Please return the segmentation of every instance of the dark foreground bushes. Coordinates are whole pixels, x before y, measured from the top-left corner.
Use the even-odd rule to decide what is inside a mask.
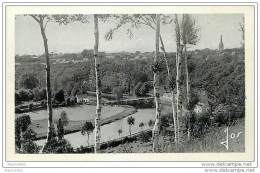
[[[63,139],[59,140],[55,138],[52,139],[52,140],[47,143],[46,144],[43,152],[46,153],[72,153],[74,152],[73,148],[69,142],[67,140]]]
[[[219,126],[217,127],[219,127],[223,125],[230,126],[236,122],[239,118],[243,118],[245,113],[244,111],[244,107],[235,107],[229,106],[223,107],[222,105],[222,108],[213,112],[213,114],[206,113],[198,115],[198,114],[193,113],[190,120],[191,126],[191,132],[194,137],[200,137],[206,133],[209,127]],[[186,124],[186,128],[188,127]]]

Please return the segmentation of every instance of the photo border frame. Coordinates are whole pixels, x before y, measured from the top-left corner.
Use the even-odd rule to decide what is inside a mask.
[[[258,59],[257,61],[258,53],[258,21],[257,23],[258,15],[258,2],[247,2],[243,3],[241,2],[237,3],[231,2],[220,2],[222,3],[214,2],[201,2],[205,5],[194,5],[194,3],[186,2],[161,2],[159,3],[153,2],[105,2],[105,4],[110,4],[113,6],[116,4],[131,4],[135,6],[141,6],[138,4],[156,4],[154,6],[159,6],[164,3],[171,4],[175,6],[182,5],[180,6],[185,6],[184,4],[192,5],[197,6],[211,6],[211,4],[226,4],[217,6],[229,6],[228,4],[232,4],[230,6],[234,6],[236,4],[251,4],[248,6],[254,6],[254,16],[255,14],[254,27],[255,34],[254,41],[255,46],[254,53],[254,58],[255,72],[254,87],[255,91],[254,94],[255,108],[254,112],[256,121],[255,124],[255,145],[254,143],[255,151],[254,158],[253,162],[257,161],[257,168],[258,166],[258,117],[255,115],[258,115],[258,107],[257,109],[258,97],[255,96],[258,95],[258,82],[257,78],[258,70]],[[5,168],[36,168],[32,167],[23,166],[19,167],[19,164],[14,163],[25,163],[25,161],[7,161],[6,158],[6,153],[2,154],[2,167]],[[5,44],[6,36],[4,30],[3,25],[6,26],[3,22],[2,25],[2,38],[5,38],[5,39],[2,39],[2,64],[5,68],[2,68],[2,79],[6,79],[6,71],[3,70],[6,68],[6,63],[4,64],[6,56],[5,55],[5,48],[6,50]],[[2,88],[2,96],[5,96],[5,97],[2,97],[2,137],[7,137],[4,133],[5,128],[4,116],[6,115],[5,108],[6,108],[4,103],[6,96],[5,89],[7,87],[5,82]],[[48,6],[61,6],[57,4],[64,4],[61,2],[19,2],[18,4],[25,4],[27,7],[29,3],[30,4],[36,4],[37,6],[40,4],[53,4]],[[135,161],[40,161],[45,163],[52,162],[97,162],[101,163],[106,162],[137,162]],[[4,21],[5,11],[5,7],[11,4],[17,4],[16,2],[2,2],[2,22]],[[65,4],[69,5],[74,4],[80,3],[88,6],[94,4],[104,4],[103,2],[85,2],[87,3],[80,2],[76,2],[70,3],[66,2]],[[158,162],[184,162],[182,161],[136,161],[139,162],[151,162],[149,163]],[[215,162],[213,161],[183,161],[186,162],[196,162],[200,163],[205,162]],[[6,140],[2,140],[2,152],[6,152],[6,150],[4,151],[5,141]],[[223,162],[242,162],[240,161],[220,161]],[[3,162],[13,163],[7,166]],[[26,161],[26,162],[39,162],[37,161]],[[39,168],[47,168],[45,167],[36,167]],[[65,167],[68,168],[76,168],[74,167]],[[184,168],[182,167],[173,167],[176,168]],[[9,166],[13,164],[17,166]],[[190,168],[198,168],[196,167],[188,167]],[[195,4],[200,3],[200,2],[196,2]],[[237,5],[240,6],[246,6],[244,5]],[[107,168],[106,166],[101,168]],[[59,168],[58,166],[54,168]],[[202,168],[207,168],[206,166]],[[108,6],[110,5],[105,5]],[[147,6],[149,5],[144,5]],[[62,168],[64,167],[59,167]],[[238,167],[241,168],[243,167]]]

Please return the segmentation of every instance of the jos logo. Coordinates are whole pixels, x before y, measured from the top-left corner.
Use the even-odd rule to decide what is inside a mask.
[[[225,146],[226,150],[229,150],[229,139],[235,139],[239,138],[239,137],[242,132],[234,133],[229,134],[229,131],[228,126],[224,131],[225,134],[226,132],[226,140],[220,143],[220,144]]]

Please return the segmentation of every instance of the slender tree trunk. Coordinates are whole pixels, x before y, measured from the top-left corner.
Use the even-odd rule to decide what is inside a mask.
[[[89,145],[89,133],[87,133],[88,140],[87,138],[88,145],[87,143],[88,147]]]
[[[175,107],[175,101],[174,90],[173,88],[169,88],[171,89],[171,93],[172,99],[171,98],[172,110],[173,118],[174,134],[174,139],[177,146],[177,127]],[[171,80],[170,75],[170,71],[168,63],[167,56],[163,41],[161,35],[160,36],[161,48],[163,52],[163,56],[166,64],[167,71],[168,81],[170,82]]]
[[[187,109],[188,113],[187,113],[188,129],[188,141],[190,138],[190,132],[191,128],[190,119],[191,118],[190,111],[190,92],[189,77],[188,67],[187,52],[187,46],[185,43],[184,49],[185,53],[184,51],[185,59],[185,65],[186,81],[186,93],[187,105]]]
[[[158,89],[159,91],[159,72],[156,68],[156,70],[154,70],[154,79],[153,83],[154,89],[155,102],[156,116],[155,124],[154,125],[152,134],[153,144],[153,152],[157,152],[158,150],[158,146],[159,134],[160,126],[161,110],[160,95]],[[158,62],[159,44],[160,26],[160,16],[158,13],[156,16],[156,36],[155,43],[156,47],[155,51],[154,64],[157,64]]]
[[[99,35],[98,22],[98,18],[97,14],[94,14],[94,34],[95,38],[94,51],[95,67],[96,81],[96,99],[97,97],[96,105],[96,110],[95,127],[95,145],[94,150],[95,148],[95,153],[98,153],[100,149],[100,140],[101,136],[100,131],[100,127],[101,109],[101,93],[100,89],[101,87],[100,70],[100,62],[98,54],[99,40]]]
[[[177,54],[177,62],[176,67],[177,71],[176,78],[176,101],[177,117],[177,136],[178,142],[179,144],[180,132],[180,124],[179,119],[181,111],[180,108],[180,64],[181,66],[180,60],[180,56],[178,52]]]
[[[129,132],[131,138],[131,125],[129,125]]]
[[[46,86],[47,96],[47,102],[48,120],[48,127],[47,138],[47,142],[49,142],[54,136],[54,129],[52,113],[52,107],[51,90],[50,73],[50,68],[49,55],[47,39],[45,32],[45,29],[43,23],[43,17],[40,17],[40,23],[39,21],[41,32],[41,34],[43,39],[45,51],[46,65],[46,82],[47,88]],[[43,148],[44,150],[44,147]]]
[[[187,54],[187,50],[186,46],[187,48],[186,44],[184,48],[185,50],[185,64],[186,78],[186,88],[187,96],[186,94],[187,102],[188,106],[191,106],[189,105],[190,103],[190,91],[189,78],[188,65]]]
[[[176,99],[177,117],[177,135],[178,142],[179,144],[180,136],[180,125],[179,118],[181,113],[180,96],[180,76],[181,58],[181,52],[180,35],[180,29],[178,21],[178,17],[179,16],[175,15],[175,21],[176,29],[175,27],[176,33],[176,45],[177,49],[176,54],[176,93]]]
[[[129,80],[128,85],[128,94],[130,97],[131,93],[131,82]]]

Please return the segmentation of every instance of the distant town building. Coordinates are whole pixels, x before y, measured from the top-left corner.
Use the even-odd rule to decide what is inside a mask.
[[[224,46],[222,38],[222,36],[221,34],[219,46],[219,50],[221,53],[224,49]]]

